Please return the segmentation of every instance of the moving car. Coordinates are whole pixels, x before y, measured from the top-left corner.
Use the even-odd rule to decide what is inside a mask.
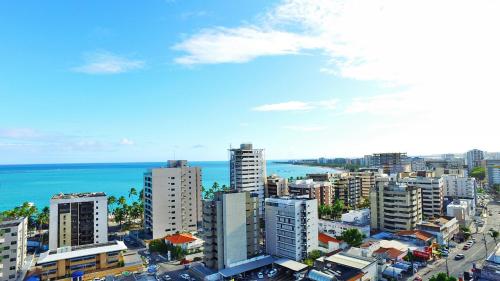
[[[464,254],[458,254],[453,258],[456,260],[460,260],[466,257],[465,256]]]

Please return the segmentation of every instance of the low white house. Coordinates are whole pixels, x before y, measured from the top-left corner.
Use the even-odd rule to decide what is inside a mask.
[[[326,233],[333,236],[341,236],[344,231],[350,229],[354,228],[359,230],[366,237],[370,237],[370,224],[361,224],[353,222],[344,222],[340,221],[324,220],[320,219],[318,222],[319,233],[320,232]]]

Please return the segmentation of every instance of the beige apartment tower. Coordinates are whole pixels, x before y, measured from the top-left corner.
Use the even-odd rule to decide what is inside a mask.
[[[204,249],[204,262],[206,266],[215,270],[220,270],[231,267],[241,262],[256,256],[259,254],[260,231],[260,217],[258,209],[261,204],[256,193],[227,191],[228,192],[217,192],[212,200],[203,200],[203,233],[202,237],[205,242]]]
[[[405,184],[391,181],[390,182],[387,178],[377,181],[376,188],[370,191],[371,214],[371,228],[381,231],[397,232],[403,230],[411,230],[415,229],[417,224],[422,220],[422,196],[420,187],[412,187]]]
[[[288,195],[288,179],[279,177],[279,176],[274,174],[268,177],[267,176],[267,181],[265,197],[267,198],[275,196],[279,197]]]
[[[202,195],[201,184],[202,180],[201,169],[198,167],[189,167],[186,160],[172,160],[168,162],[167,167],[154,168],[144,174],[144,214],[145,218],[144,222],[146,231],[150,233],[153,238],[162,238],[168,235],[172,235],[178,232],[193,232],[197,230],[198,226],[201,222],[202,212],[202,207],[201,203]]]

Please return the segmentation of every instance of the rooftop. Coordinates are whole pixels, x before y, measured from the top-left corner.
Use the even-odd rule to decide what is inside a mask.
[[[198,239],[189,233],[180,233],[182,234],[177,234],[165,237],[165,240],[168,240],[170,243],[175,244],[182,244],[192,242],[197,240]]]
[[[342,253],[338,253],[336,254],[325,258],[325,261],[358,269],[362,269],[366,267],[372,263],[376,261],[377,260],[373,260],[366,258],[352,256]]]
[[[91,255],[110,252],[127,250],[127,248],[122,241],[115,241],[101,244],[94,244],[82,246],[78,246],[57,248],[56,250],[51,250],[40,254],[37,264],[42,264],[55,261],[74,258]]]
[[[433,235],[427,232],[419,230],[404,230],[396,233],[394,233],[398,236],[415,236],[415,238],[424,241],[428,241],[433,239]]]
[[[339,240],[335,238],[323,233],[319,233],[318,236],[318,241],[319,241],[326,244],[330,242],[341,243],[344,241],[340,240]]]
[[[396,259],[400,256],[404,254],[406,252],[393,248],[384,248],[382,247],[372,253],[375,254],[385,254],[391,259]]]
[[[456,220],[456,218],[455,217],[445,216],[441,216],[437,218],[432,218],[426,221],[423,221],[417,224],[424,226],[435,227],[440,227],[445,225],[449,222],[454,219]]]
[[[281,258],[277,260],[273,263],[284,267],[285,267],[293,271],[298,272],[299,272],[307,268],[308,266],[308,265],[292,260],[285,258]]]
[[[275,260],[276,259],[271,256],[261,256],[248,260],[243,261],[234,266],[220,270],[219,273],[224,277],[230,277],[259,268],[272,264]]]
[[[103,192],[89,192],[85,193],[60,193],[53,196],[52,199],[69,199],[80,198],[99,197],[104,197],[107,195]]]
[[[8,228],[12,227],[17,226],[22,223],[25,219],[24,217],[16,217],[14,218],[8,217],[4,218],[3,217],[1,222],[0,220],[0,228]]]

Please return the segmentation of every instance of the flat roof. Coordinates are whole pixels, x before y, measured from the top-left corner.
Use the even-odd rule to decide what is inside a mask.
[[[98,197],[103,197],[107,195],[103,192],[87,192],[85,193],[60,193],[53,196],[52,195],[52,199],[70,199],[79,198]]]
[[[110,243],[100,244],[96,244],[77,247],[63,247],[56,250],[52,250],[42,253],[38,259],[37,264],[41,264],[61,260],[75,258],[85,256],[93,255],[110,252],[128,250],[123,241],[115,241]]]
[[[356,257],[348,256],[344,254],[340,253],[328,257],[324,260],[334,263],[347,266],[353,268],[362,269],[366,267],[372,263],[376,260],[370,261]]]
[[[282,258],[277,260],[273,263],[284,267],[285,267],[293,271],[299,272],[307,268],[308,266],[308,265],[288,259],[289,258]]]
[[[238,265],[230,268],[226,268],[219,271],[220,274],[224,277],[229,277],[237,275],[241,273],[250,271],[262,267],[272,264],[275,260],[276,259],[271,256],[265,256],[265,257],[247,262]]]

